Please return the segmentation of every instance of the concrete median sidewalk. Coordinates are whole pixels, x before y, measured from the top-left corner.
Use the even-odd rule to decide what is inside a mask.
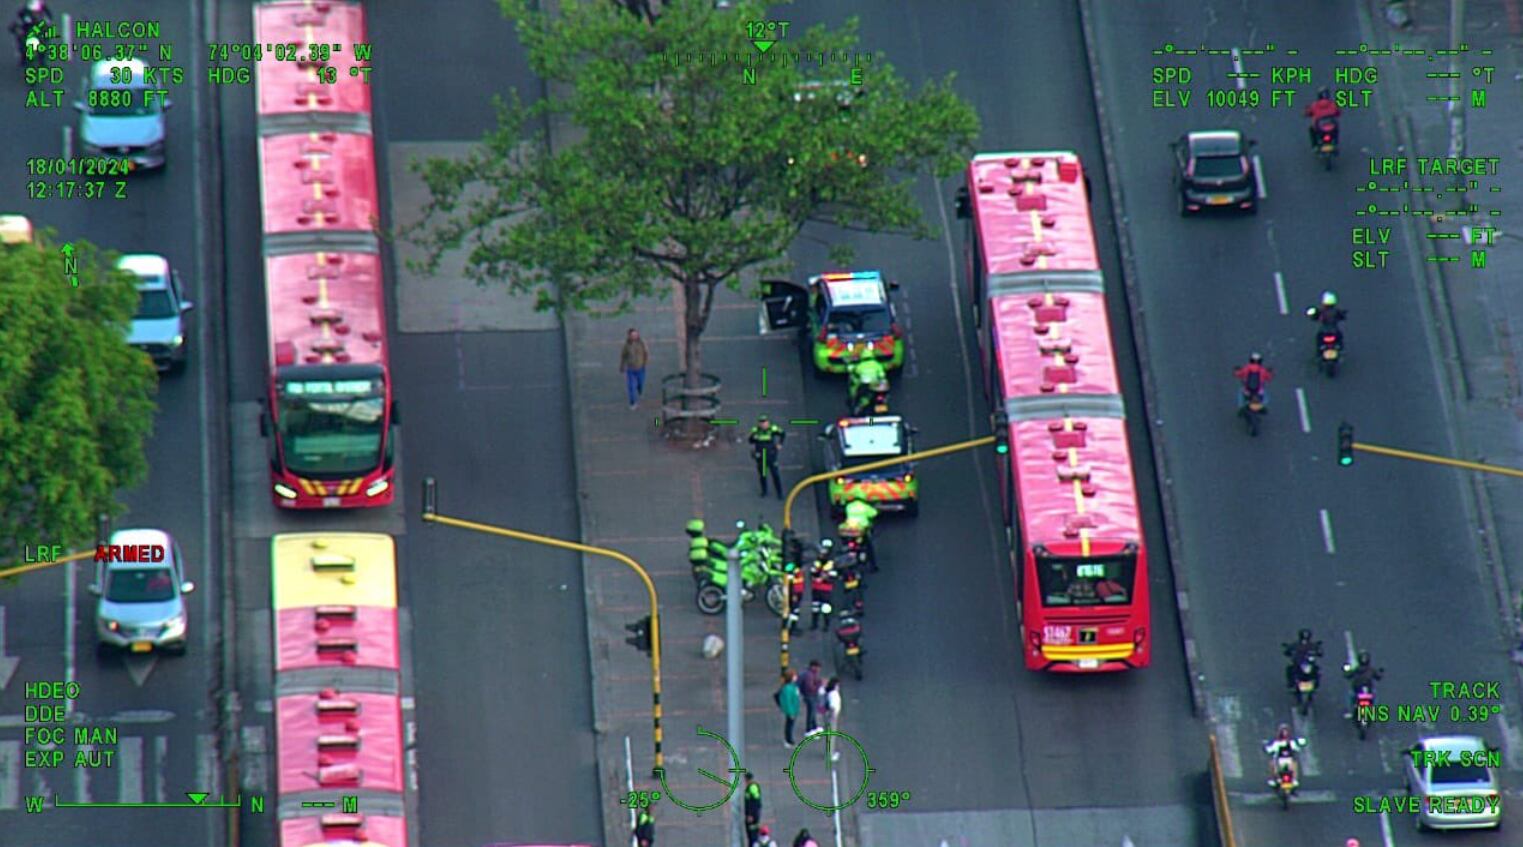
[[[691,517],[703,517],[714,536],[729,537],[734,520],[766,521],[781,529],[782,500],[760,496],[745,434],[761,411],[788,430],[781,463],[785,487],[807,475],[814,426],[789,426],[787,420],[805,415],[800,358],[792,336],[759,336],[756,303],[732,292],[720,292],[703,345],[704,370],[721,378],[722,416],[740,423],[722,427],[707,448],[664,437],[658,426],[661,377],[679,370],[679,310],[671,303],[646,303],[632,315],[603,321],[574,315],[565,321],[584,543],[625,551],[650,571],[662,604],[664,749],[670,789],[691,806],[715,802],[724,790],[697,773],[699,767],[721,776],[732,766],[724,747],[697,735],[697,727],[725,734],[725,658],[704,659],[700,647],[706,634],[724,635],[724,616],[705,617],[696,610],[684,525]],[[626,788],[625,737],[631,740],[635,790],[660,790],[650,773],[653,764],[650,671],[647,657],[624,643],[624,626],[647,615],[646,591],[635,576],[616,564],[588,556],[585,563],[599,763],[607,845],[629,844],[629,812],[616,801]],[[805,826],[824,844],[831,831],[828,818],[797,800],[784,773],[790,752],[782,743],[781,718],[771,696],[779,681],[778,620],[759,600],[745,608],[746,744],[736,750],[763,788],[763,821],[781,845]],[[663,799],[654,809],[659,847],[710,847],[726,843],[727,810],[720,808],[699,817]],[[638,327],[651,353],[645,394],[637,409],[629,410],[617,362],[627,328]],[[830,803],[829,769],[812,756],[799,771],[800,786],[817,802]],[[806,631],[792,642],[791,666],[800,671],[815,657],[830,665],[826,639]],[[795,503],[794,526],[806,540],[818,538],[815,499],[806,493]],[[761,368],[768,370],[763,397]]]
[[[1460,458],[1523,469],[1523,288],[1517,282],[1523,275],[1523,216],[1523,36],[1523,4],[1516,0],[1467,0],[1462,40],[1469,48],[1458,61],[1464,121],[1458,124],[1448,104],[1427,97],[1449,95],[1448,80],[1427,78],[1429,72],[1447,69],[1448,60],[1395,57],[1379,60],[1383,114],[1392,120],[1405,156],[1497,158],[1495,171],[1476,175],[1464,200],[1478,208],[1469,218],[1412,219],[1421,257],[1440,255],[1459,260],[1441,263],[1421,261],[1456,419],[1455,438]],[[1490,474],[1471,474],[1479,512],[1479,532],[1492,564],[1506,628],[1515,647],[1522,636],[1519,589],[1523,589],[1523,488],[1516,479]],[[1381,43],[1432,52],[1449,46],[1451,4],[1446,0],[1417,0],[1408,4],[1414,26],[1393,31],[1382,18],[1379,3],[1368,7],[1373,13],[1366,21]],[[1452,194],[1443,201],[1413,194],[1410,201],[1415,209],[1458,206]],[[1411,183],[1442,186],[1459,181],[1456,177],[1424,177],[1411,175]],[[1426,238],[1429,233],[1461,234],[1462,238],[1436,242]],[[1484,256],[1484,267],[1472,266],[1475,256]],[[1484,91],[1484,102],[1471,99],[1476,91]]]

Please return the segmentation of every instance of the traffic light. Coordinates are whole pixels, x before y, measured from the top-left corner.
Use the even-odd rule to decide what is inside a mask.
[[[1338,428],[1338,461],[1341,466],[1347,466],[1353,463],[1354,440],[1353,425],[1343,421]]]
[[[1009,424],[1008,415],[1003,409],[993,413],[993,433],[995,440],[995,452],[1001,456],[1009,453]]]
[[[627,638],[626,642],[641,652],[649,654],[652,648],[651,629],[651,616],[647,616],[634,623],[625,625],[625,629],[633,634]]]

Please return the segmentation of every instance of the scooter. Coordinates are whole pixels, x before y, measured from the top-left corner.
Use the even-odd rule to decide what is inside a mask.
[[[1317,342],[1318,362],[1319,366],[1330,379],[1336,377],[1343,345],[1343,339],[1340,331],[1324,328],[1319,331]]]
[[[1292,674],[1294,685],[1293,692],[1298,709],[1303,716],[1308,714],[1319,683],[1320,673],[1314,657],[1308,656],[1293,666]]]
[[[1243,418],[1249,435],[1253,438],[1257,436],[1260,424],[1260,418],[1268,411],[1262,390],[1251,390],[1243,388],[1243,402],[1238,414]]]
[[[1323,165],[1325,170],[1331,171],[1335,157],[1338,155],[1337,142],[1338,125],[1335,119],[1329,117],[1325,117],[1317,120],[1314,126],[1315,135],[1317,139],[1314,152]]]

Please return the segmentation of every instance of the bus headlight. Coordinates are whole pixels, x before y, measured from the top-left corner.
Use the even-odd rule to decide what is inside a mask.
[[[366,488],[365,492],[366,496],[373,497],[377,496],[389,489],[390,485],[389,481],[382,479],[376,481]]]
[[[297,498],[297,492],[293,489],[281,483],[274,483],[273,488],[277,496],[281,497],[282,499],[293,500]]]

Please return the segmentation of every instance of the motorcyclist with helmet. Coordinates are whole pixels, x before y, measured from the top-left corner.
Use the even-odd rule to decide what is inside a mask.
[[[1373,691],[1374,683],[1383,677],[1384,669],[1373,667],[1371,655],[1368,651],[1360,651],[1357,656],[1357,662],[1353,665],[1343,665],[1343,671],[1350,684],[1349,709],[1344,717],[1352,717],[1358,693],[1362,690]]]
[[[853,415],[864,415],[870,412],[875,393],[888,393],[888,375],[886,369],[870,346],[864,345],[858,360],[849,367],[849,404]]]
[[[29,34],[35,25],[45,21],[51,24],[53,20],[53,14],[43,0],[28,0],[17,12],[16,20],[10,25],[9,30],[16,38],[19,61],[23,63],[27,60],[26,49]]]
[[[1320,670],[1315,660],[1323,655],[1322,642],[1314,639],[1311,629],[1300,629],[1296,642],[1283,644],[1283,653],[1290,661],[1286,669],[1286,684],[1289,689],[1294,690],[1297,682],[1301,677],[1300,667],[1304,664],[1311,664],[1311,680],[1320,681]]]
[[[1281,723],[1275,738],[1265,744],[1264,751],[1270,756],[1271,786],[1276,785],[1281,759],[1288,759],[1288,764],[1296,781],[1298,781],[1298,768],[1295,753],[1306,746],[1306,739],[1294,736],[1288,724]]]
[[[810,570],[811,606],[811,631],[823,628],[827,633],[830,629],[834,583],[836,576],[833,558],[822,555]]]
[[[1267,385],[1273,377],[1273,371],[1263,364],[1262,354],[1253,351],[1247,364],[1234,370],[1234,375],[1243,385],[1238,397],[1238,409],[1243,409],[1249,397],[1255,394],[1259,396],[1267,413],[1268,399]]]
[[[1304,110],[1304,115],[1310,119],[1311,123],[1308,129],[1311,144],[1314,149],[1319,145],[1319,122],[1325,121],[1330,122],[1329,132],[1332,143],[1336,145],[1338,141],[1338,124],[1336,119],[1341,115],[1341,111],[1327,86],[1318,91],[1316,100]]]
[[[838,527],[839,534],[844,538],[853,539],[860,545],[867,558],[869,572],[877,572],[878,568],[871,533],[873,522],[879,513],[878,509],[866,501],[861,492],[854,492],[843,508],[845,519]]]
[[[1340,307],[1337,295],[1331,289],[1323,292],[1318,305],[1307,309],[1306,314],[1308,318],[1318,323],[1320,331],[1337,335],[1341,338],[1342,333],[1341,324],[1348,316],[1346,310]]]

